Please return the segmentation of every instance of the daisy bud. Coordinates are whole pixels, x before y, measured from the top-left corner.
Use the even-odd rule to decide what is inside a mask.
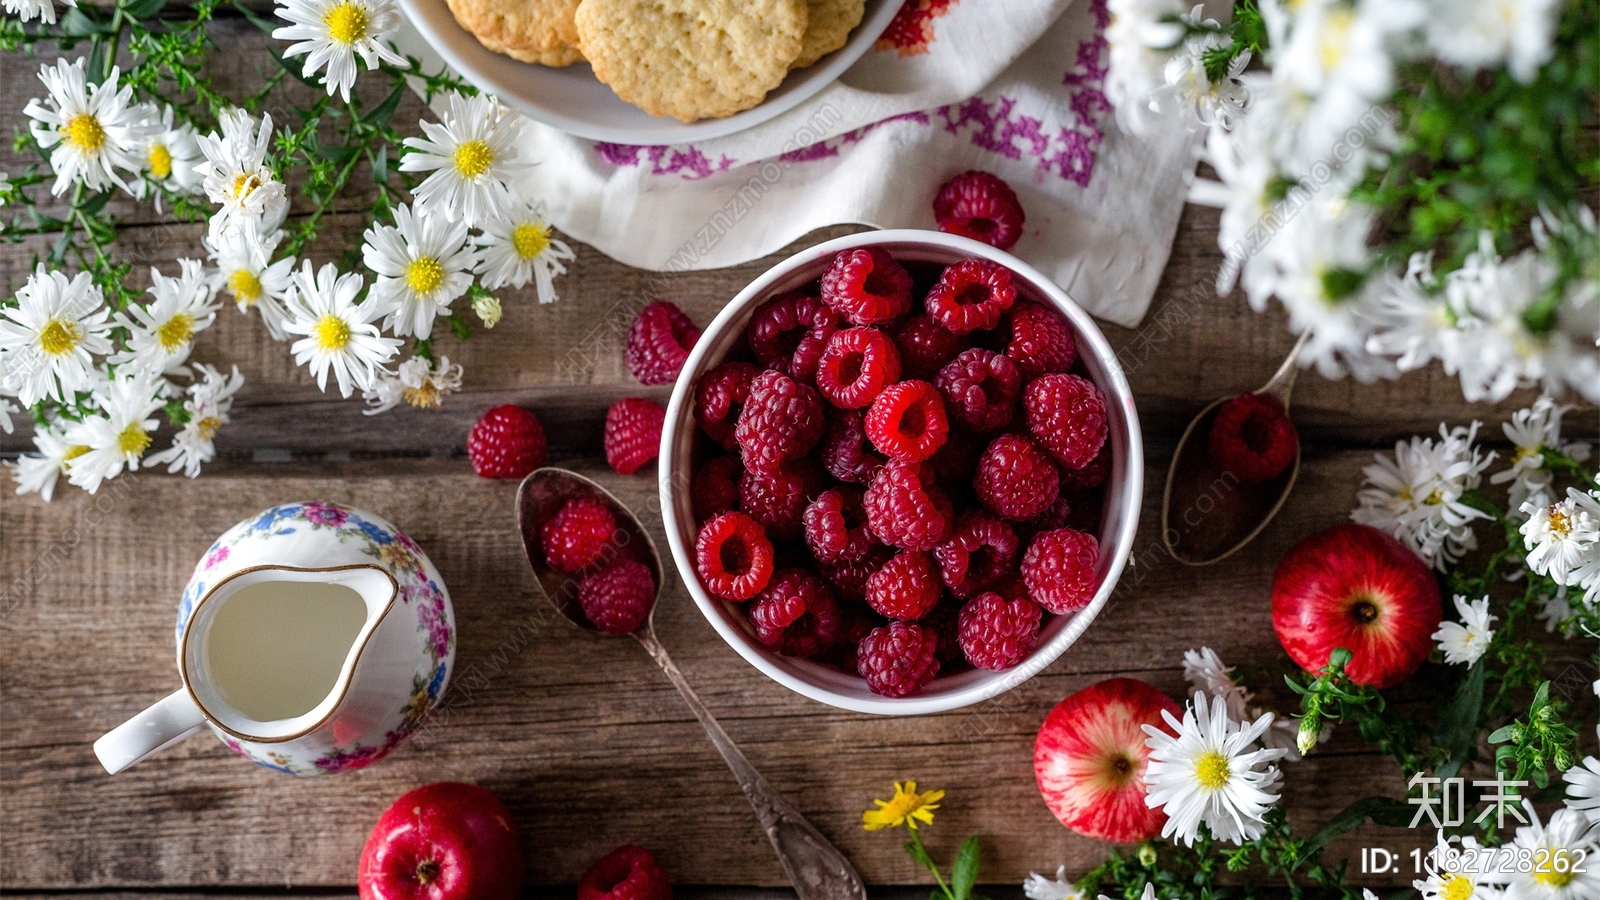
[[[1141,865],[1147,868],[1153,867],[1157,861],[1157,852],[1154,846],[1146,842],[1140,846],[1137,852],[1137,856]]]
[[[484,293],[473,297],[472,302],[472,309],[478,316],[486,328],[493,329],[502,317],[502,308],[498,298],[491,294]]]
[[[1319,741],[1321,729],[1320,724],[1320,716],[1315,714],[1309,714],[1301,719],[1297,737],[1297,747],[1301,756],[1308,755],[1315,747]]]

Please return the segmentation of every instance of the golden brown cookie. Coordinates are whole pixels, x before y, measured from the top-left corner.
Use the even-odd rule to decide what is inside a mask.
[[[759,104],[769,91],[780,85],[792,62],[799,57],[807,24],[807,0],[583,0],[575,13],[580,47],[596,76],[624,100],[656,116],[672,116],[684,122],[725,117]]]
[[[577,45],[578,36],[574,18],[580,0],[446,0],[458,23],[477,38],[486,49],[526,62],[558,67],[568,65],[583,59]]]
[[[815,64],[821,57],[846,45],[850,33],[863,19],[865,0],[808,0],[808,25],[802,41],[802,51],[790,68],[801,68]]]

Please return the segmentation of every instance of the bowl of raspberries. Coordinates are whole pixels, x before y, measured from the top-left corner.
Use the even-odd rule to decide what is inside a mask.
[[[800,694],[844,709],[881,714],[922,714],[974,704],[1016,686],[1051,663],[1079,637],[1107,600],[1129,556],[1143,488],[1141,436],[1128,384],[1109,345],[1087,314],[1047,277],[1004,251],[963,237],[931,231],[891,230],[849,236],[802,251],[763,274],[731,301],[702,334],[676,382],[663,429],[660,476],[665,529],[674,559],[697,605],[720,635],[755,668]]]

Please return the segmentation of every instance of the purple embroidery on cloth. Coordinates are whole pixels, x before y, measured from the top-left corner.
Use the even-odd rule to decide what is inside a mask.
[[[737,161],[723,154],[715,164],[700,150],[691,145],[685,145],[681,150],[666,145],[632,145],[598,142],[594,145],[596,151],[607,163],[617,166],[638,166],[642,152],[650,164],[650,175],[676,175],[689,180],[699,180],[732,167]]]

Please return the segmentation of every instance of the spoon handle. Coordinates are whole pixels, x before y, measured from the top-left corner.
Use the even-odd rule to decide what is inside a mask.
[[[707,734],[734,774],[755,812],[800,900],[867,900],[864,886],[849,861],[811,823],[776,792],[750,762],[705,706],[655,636],[653,629],[647,627],[634,635],[668,677],[703,726]]]

